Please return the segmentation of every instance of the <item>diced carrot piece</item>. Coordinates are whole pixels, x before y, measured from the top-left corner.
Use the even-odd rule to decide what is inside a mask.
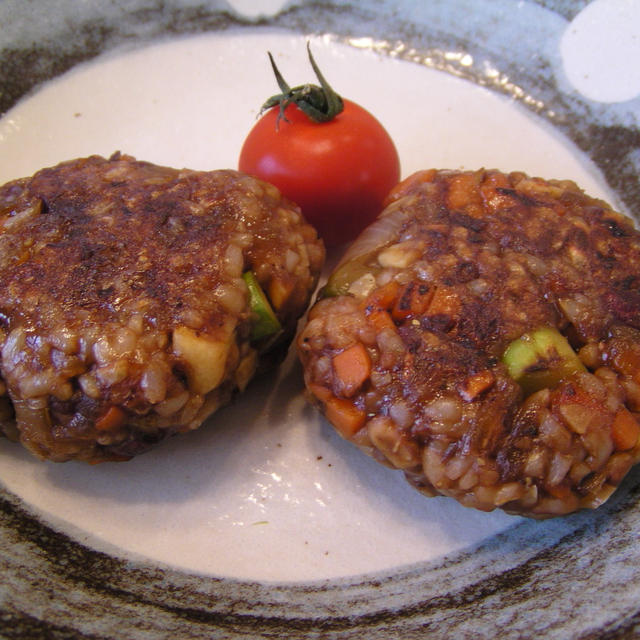
[[[394,304],[400,293],[400,285],[396,282],[392,280],[384,285],[376,289],[362,302],[365,309],[390,309]]]
[[[325,402],[330,399],[333,395],[330,389],[324,386],[314,383],[309,383],[307,386],[310,392],[317,398],[323,402]]]
[[[368,378],[371,372],[371,359],[367,350],[362,343],[357,343],[334,356],[332,361],[334,370],[339,380],[340,386],[345,395],[349,396],[356,392]]]
[[[391,329],[396,331],[396,326],[390,314],[386,310],[380,309],[373,309],[368,315],[368,320],[378,333],[384,329]]]
[[[322,385],[311,383],[308,386],[309,391],[319,399],[323,404],[325,408],[325,414],[327,418],[345,438],[349,439],[363,426],[366,418],[365,412],[357,407],[350,401],[342,398],[338,398],[334,396],[330,389]]]
[[[491,171],[487,171],[484,176],[481,187],[481,192],[486,192],[490,193],[494,191],[498,188],[510,188],[511,186],[508,175],[501,172]]]
[[[492,210],[497,210],[501,208],[507,208],[519,202],[516,196],[515,191],[511,185],[508,176],[502,173],[488,172],[487,173],[480,189],[485,205]]]
[[[473,204],[481,204],[482,202],[480,193],[478,188],[483,177],[483,171],[474,172],[461,173],[452,178],[449,183],[449,189],[447,195],[447,203],[449,208],[453,210],[458,209],[464,209]]]
[[[95,425],[96,429],[100,431],[107,431],[116,429],[124,424],[126,416],[125,412],[117,406],[111,405],[101,417],[96,420]]]
[[[396,301],[392,311],[393,318],[397,320],[404,320],[410,317],[415,317],[421,315],[428,307],[434,294],[434,289],[423,283],[417,283],[412,281],[406,285]]]
[[[348,400],[340,398],[332,397],[325,403],[325,414],[328,419],[345,439],[349,439],[353,437],[358,430],[364,425],[366,418],[365,411],[360,409]]]
[[[626,375],[635,376],[640,372],[640,351],[630,348],[618,351],[617,349],[614,351],[613,364],[616,369]]]
[[[402,197],[408,193],[414,190],[414,188],[424,183],[432,182],[438,171],[434,169],[428,169],[415,172],[397,185],[392,189],[386,198],[384,204],[384,208],[392,202]]]
[[[634,448],[637,444],[640,437],[640,425],[631,413],[625,408],[620,408],[615,416],[611,428],[611,434],[614,445],[617,450],[628,450]]]
[[[427,310],[428,315],[447,315],[453,318],[458,317],[461,308],[460,301],[456,293],[450,287],[443,286],[436,287]]]
[[[472,217],[477,218],[482,218],[484,215],[484,208],[482,204],[478,203],[471,203],[465,207],[465,212]]]
[[[495,375],[489,370],[484,370],[469,377],[465,381],[460,391],[461,396],[467,401],[473,401],[475,398],[495,384]]]

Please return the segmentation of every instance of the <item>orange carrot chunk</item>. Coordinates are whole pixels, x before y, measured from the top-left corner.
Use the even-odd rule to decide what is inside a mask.
[[[314,383],[310,383],[306,386],[308,386],[309,391],[317,398],[323,402],[325,402],[330,399],[333,395],[330,389],[322,385]]]
[[[459,315],[461,306],[459,298],[455,292],[451,288],[444,286],[436,287],[427,310],[427,315],[446,315],[455,319]]]
[[[117,406],[111,405],[101,417],[96,420],[95,425],[96,429],[100,431],[107,431],[116,429],[124,424],[126,416],[125,412]]]
[[[398,298],[393,308],[392,313],[394,319],[400,321],[404,320],[410,317],[416,317],[421,315],[428,307],[433,295],[433,288],[423,283],[412,282],[408,283]]]
[[[449,190],[447,196],[447,202],[449,209],[453,210],[466,208],[472,205],[481,203],[481,198],[478,189],[483,177],[484,171],[469,173],[461,173],[450,180],[449,185]]]
[[[400,285],[393,280],[376,289],[362,302],[365,309],[390,309],[396,301],[400,292]]]
[[[629,348],[624,350],[614,350],[613,363],[615,368],[624,374],[632,377],[636,375],[640,372],[640,350],[637,351],[634,349]]]
[[[471,376],[466,379],[460,391],[461,396],[467,401],[470,402],[487,390],[495,384],[495,375],[489,370],[484,370]]]
[[[415,172],[407,178],[396,185],[389,193],[384,203],[384,208],[392,202],[402,197],[415,188],[424,183],[433,182],[438,170],[432,169]]]
[[[350,439],[361,429],[365,422],[366,418],[365,411],[360,409],[350,401],[345,399],[333,397],[328,400],[325,405],[325,414],[328,419],[345,439]]]
[[[617,450],[626,450],[631,449],[636,446],[640,437],[640,425],[631,413],[625,408],[619,409],[614,418],[611,429],[611,434],[614,445]]]
[[[368,319],[371,325],[375,328],[378,333],[385,329],[390,329],[396,332],[396,326],[390,314],[385,310],[379,309],[375,309],[368,314]]]
[[[511,184],[507,175],[497,172],[487,172],[480,188],[480,192],[486,207],[494,211],[499,210],[500,207],[507,208],[515,206],[522,206],[521,200],[519,201],[515,192],[512,188]]]
[[[369,377],[371,370],[371,360],[367,350],[361,343],[357,343],[333,357],[333,364],[334,370],[339,382],[340,390],[349,397],[355,393]]]

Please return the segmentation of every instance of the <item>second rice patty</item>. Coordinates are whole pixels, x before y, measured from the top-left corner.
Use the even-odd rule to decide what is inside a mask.
[[[484,510],[502,509],[536,517],[557,515],[604,503],[640,455],[640,235],[631,220],[581,191],[573,182],[533,178],[518,172],[485,171],[465,172],[428,170],[410,177],[391,194],[389,207],[356,242],[329,279],[297,342],[310,395],[341,434],[384,464],[404,470],[409,481],[426,494],[452,496],[465,505]]]

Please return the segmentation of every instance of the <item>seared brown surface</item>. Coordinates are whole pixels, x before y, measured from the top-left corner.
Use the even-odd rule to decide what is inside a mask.
[[[640,456],[640,235],[629,220],[602,202],[588,197],[571,181],[545,181],[518,173],[506,175],[497,171],[453,172],[431,170],[414,175],[399,186],[374,229],[356,243],[330,283],[327,297],[316,303],[298,342],[308,388],[326,415],[344,436],[384,463],[404,469],[409,480],[428,495],[446,494],[469,506],[491,511],[495,507],[535,516],[556,515],[603,503]],[[505,352],[514,341],[541,331],[556,331],[567,339],[577,364],[552,382],[530,388],[523,378],[516,380],[505,365]],[[345,382],[344,361],[362,353],[357,345],[365,347],[359,374]]]
[[[242,273],[251,269],[269,297],[283,328],[283,342],[290,339],[316,281],[325,253],[312,228],[303,221],[296,206],[284,200],[274,187],[233,171],[201,172],[160,167],[117,154],[108,160],[96,156],[65,163],[0,187],[0,316],[2,429],[40,456],[60,460],[76,457],[93,461],[131,456],[170,433],[192,429],[249,380],[261,360],[260,345],[249,344],[250,310]]]

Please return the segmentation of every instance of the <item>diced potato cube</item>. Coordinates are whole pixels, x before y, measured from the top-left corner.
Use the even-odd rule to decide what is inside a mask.
[[[411,468],[420,464],[421,460],[421,454],[419,448],[412,440],[405,436],[400,428],[390,418],[379,416],[370,420],[367,424],[367,429],[369,437],[376,448],[382,452],[385,456],[395,467],[403,469]]]
[[[408,267],[419,258],[420,252],[415,243],[409,242],[405,242],[390,246],[382,251],[378,256],[377,260],[380,265],[385,268],[398,268],[403,269]]]
[[[173,330],[173,351],[184,362],[190,388],[196,393],[205,394],[218,386],[224,377],[226,361],[230,346],[229,340],[225,341],[217,340],[198,334],[188,327],[182,326]]]
[[[284,275],[278,278],[274,278],[269,285],[269,298],[274,309],[278,310],[282,308],[289,298],[294,288],[294,281],[290,278],[285,279]]]

